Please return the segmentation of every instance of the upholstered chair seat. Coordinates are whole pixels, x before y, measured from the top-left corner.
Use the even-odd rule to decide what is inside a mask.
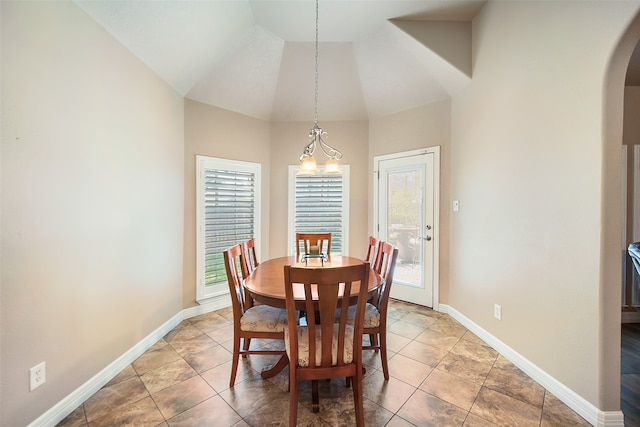
[[[286,310],[265,305],[257,305],[246,310],[240,319],[240,328],[242,331],[261,332],[277,332],[281,333],[285,331],[287,327],[287,317]]]
[[[309,367],[309,335],[306,326],[299,326],[297,330],[299,351],[298,349],[298,365],[304,367]],[[344,363],[351,363],[353,360],[353,342],[354,330],[353,326],[346,325],[345,330]],[[339,324],[334,325],[334,333],[332,345],[332,365],[336,365],[337,361]],[[316,348],[316,366],[320,366],[322,351],[322,342],[320,333],[320,329],[316,329],[316,340],[319,344]],[[291,358],[290,342],[289,337],[289,332],[285,328],[285,344],[288,357]],[[354,316],[355,318],[355,309]]]

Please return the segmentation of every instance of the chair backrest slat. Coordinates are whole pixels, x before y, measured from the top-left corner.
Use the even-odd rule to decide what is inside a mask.
[[[331,233],[296,233],[296,254],[299,258],[301,254],[305,254],[310,252],[310,246],[318,246],[320,252],[329,255],[331,250]]]
[[[241,272],[244,268],[244,263],[243,256],[244,252],[242,244],[238,244],[229,248],[223,252],[224,261],[228,282],[234,315],[234,316],[242,316],[245,311],[245,299],[244,294],[242,273]]]
[[[244,268],[243,272],[243,276],[246,277],[254,271],[259,264],[256,253],[255,242],[255,238],[251,238],[244,242],[243,241],[244,262],[243,266]]]
[[[398,253],[398,249],[389,243],[387,242],[381,242],[378,261],[377,261],[375,270],[379,273],[383,280],[378,290],[378,301],[377,306],[382,315],[386,315],[386,309],[388,304],[389,296],[393,280]]]
[[[381,241],[373,236],[369,236],[369,242],[367,251],[364,260],[370,263],[371,267],[375,268],[379,255],[380,245],[381,247]]]

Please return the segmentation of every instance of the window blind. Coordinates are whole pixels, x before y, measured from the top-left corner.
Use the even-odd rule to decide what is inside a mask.
[[[254,237],[255,224],[254,217],[256,198],[255,174],[250,172],[216,169],[204,169],[204,240],[205,262],[205,286],[210,286],[221,283],[226,283],[227,279],[224,263],[223,251],[236,244]]]
[[[294,222],[295,232],[328,232],[332,233],[331,248],[331,254],[342,254],[343,248],[343,238],[344,234],[343,225],[344,220],[343,215],[343,175],[324,175],[302,176],[295,175],[295,203]]]

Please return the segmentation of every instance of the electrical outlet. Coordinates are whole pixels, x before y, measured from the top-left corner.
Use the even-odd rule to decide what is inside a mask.
[[[497,304],[495,304],[494,307],[494,317],[499,320],[501,320],[501,306]]]
[[[30,374],[30,391],[32,391],[38,387],[45,383],[46,379],[45,370],[45,362],[41,362],[41,363],[35,366],[29,370]]]

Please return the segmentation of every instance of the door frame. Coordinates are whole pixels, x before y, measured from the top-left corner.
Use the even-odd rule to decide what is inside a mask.
[[[433,226],[433,256],[432,281],[433,287],[432,291],[433,299],[432,303],[434,311],[440,311],[439,304],[439,281],[440,215],[440,146],[434,146],[425,148],[377,156],[373,156],[373,235],[378,238],[379,234],[379,161],[390,160],[405,157],[411,157],[430,153],[434,155],[434,160],[433,195],[434,199]]]

